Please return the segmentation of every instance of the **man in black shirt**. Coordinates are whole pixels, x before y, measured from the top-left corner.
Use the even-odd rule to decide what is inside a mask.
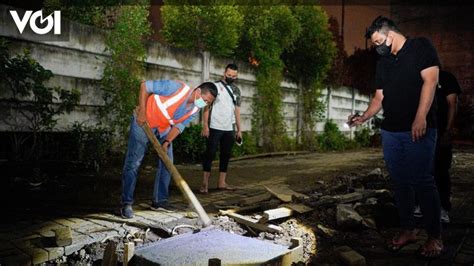
[[[449,170],[451,166],[452,158],[452,147],[451,138],[454,121],[457,109],[457,100],[458,96],[461,92],[461,89],[455,77],[450,73],[446,71],[440,71],[438,87],[436,93],[436,97],[438,105],[437,115],[438,137],[435,156],[435,178],[441,201],[441,221],[444,223],[449,223],[449,218],[448,213],[451,209],[450,195],[451,193],[451,184]]]
[[[364,114],[358,117],[350,116],[353,125],[359,125],[371,118],[383,108],[384,112],[384,120],[382,124],[382,139],[384,158],[394,186],[394,193],[400,218],[402,230],[399,235],[393,238],[389,246],[392,250],[398,250],[417,239],[413,214],[415,202],[415,197],[419,198],[421,209],[424,215],[424,226],[429,236],[426,242],[420,250],[420,255],[431,258],[439,256],[443,248],[441,237],[440,210],[440,202],[433,175],[433,166],[436,138],[436,103],[433,103],[439,70],[439,61],[436,51],[429,40],[425,38],[406,38],[389,18],[377,17],[368,29],[366,35],[376,46],[376,50],[380,55],[377,63],[376,74],[376,84],[377,88],[375,95]]]

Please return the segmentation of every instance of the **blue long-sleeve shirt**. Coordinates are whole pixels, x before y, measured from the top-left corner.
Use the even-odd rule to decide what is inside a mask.
[[[146,91],[149,93],[155,94],[163,96],[169,96],[173,94],[182,87],[182,83],[174,80],[149,80],[145,82],[146,86]],[[174,121],[179,119],[189,112],[195,107],[194,104],[188,105],[188,101],[191,93],[187,97],[186,101],[184,101],[177,109],[172,118]],[[194,119],[198,116],[199,112],[197,112],[192,115],[180,123],[173,125],[182,133],[187,125]],[[168,134],[170,128],[164,132],[160,132],[161,136]]]

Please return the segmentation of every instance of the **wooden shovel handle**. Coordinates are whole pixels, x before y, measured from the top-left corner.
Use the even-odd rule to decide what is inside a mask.
[[[183,194],[187,200],[193,207],[197,213],[203,224],[205,228],[211,224],[211,220],[194,194],[180,174],[177,169],[167,155],[167,154],[150,128],[146,122],[141,128],[143,128],[148,138],[151,142],[158,155],[170,173],[172,177],[176,184]]]

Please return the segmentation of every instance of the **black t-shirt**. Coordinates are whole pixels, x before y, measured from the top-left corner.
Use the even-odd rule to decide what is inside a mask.
[[[381,127],[385,130],[397,132],[406,131],[410,131],[418,109],[423,81],[421,75],[421,71],[432,66],[439,66],[439,61],[436,50],[428,39],[424,38],[408,38],[400,51],[395,55],[383,56],[378,59],[376,71],[376,83],[377,89],[382,89],[384,97],[382,102],[384,113],[384,120]],[[426,118],[428,128],[436,128],[436,101],[434,101]]]
[[[451,94],[455,94],[459,95],[461,93],[461,89],[455,77],[451,73],[444,71],[440,71],[439,78],[438,86],[436,92],[436,96],[438,105],[437,114],[437,121],[438,131],[440,134],[446,130],[448,117],[447,118],[448,111],[448,107],[447,96]]]

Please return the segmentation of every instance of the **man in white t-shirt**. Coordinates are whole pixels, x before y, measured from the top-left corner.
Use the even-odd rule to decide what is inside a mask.
[[[228,64],[225,69],[224,74],[221,80],[215,82],[218,89],[218,95],[212,106],[205,109],[203,116],[203,126],[202,135],[207,138],[207,148],[204,155],[203,168],[203,181],[200,189],[200,193],[208,193],[208,186],[212,163],[219,147],[220,152],[219,169],[219,178],[217,188],[221,190],[236,190],[226,184],[226,178],[228,165],[233,145],[236,139],[242,139],[240,120],[240,108],[241,98],[240,89],[234,83],[237,78],[238,72],[238,67],[234,64]]]

